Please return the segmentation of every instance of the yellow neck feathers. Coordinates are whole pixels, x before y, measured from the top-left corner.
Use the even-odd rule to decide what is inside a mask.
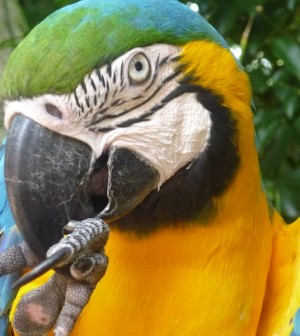
[[[243,116],[252,119],[252,114],[250,110],[246,110],[239,104],[250,106],[251,96],[251,92],[249,80],[246,74],[238,64],[229,50],[212,42],[206,41],[195,41],[187,44],[183,48],[180,61],[185,67],[185,73],[193,76],[195,84],[202,86],[203,88],[211,90],[215,94],[223,98],[224,106],[229,107],[232,112],[240,114],[243,113]]]
[[[232,141],[237,141],[237,146],[239,150],[240,164],[237,175],[226,193],[214,201],[225,217],[227,211],[230,216],[235,215],[239,212],[247,211],[256,203],[258,198],[262,198],[262,202],[266,203],[266,199],[261,187],[258,157],[255,142],[253,119],[251,107],[251,89],[248,77],[229,50],[210,41],[194,41],[184,46],[180,60],[184,68],[184,75],[191,76],[193,83],[211,91],[215,95],[220,97],[222,104],[230,110],[232,117],[236,122],[237,128],[237,133],[236,138]]]

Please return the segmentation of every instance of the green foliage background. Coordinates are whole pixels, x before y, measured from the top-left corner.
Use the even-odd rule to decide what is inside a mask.
[[[227,40],[231,46],[235,46],[241,53],[240,59],[249,75],[253,86],[253,98],[255,106],[255,119],[262,175],[266,188],[273,203],[289,222],[300,215],[300,0],[249,0],[245,1],[237,0],[222,1],[218,0],[193,0],[194,4],[198,4],[199,11]],[[26,33],[46,16],[58,8],[76,1],[66,0],[0,0],[0,75],[8,55]],[[189,1],[181,1],[190,5]]]

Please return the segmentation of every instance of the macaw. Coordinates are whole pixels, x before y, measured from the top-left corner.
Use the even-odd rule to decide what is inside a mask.
[[[5,124],[8,129],[5,152],[5,167],[0,186],[4,193],[3,178],[6,185],[8,201],[3,193],[5,204],[9,201],[13,217],[0,221],[3,228],[16,224],[23,237],[21,242],[4,247],[0,257],[0,273],[9,275],[32,267],[13,287],[22,286],[14,302],[10,316],[15,334],[37,336],[52,332],[57,336],[135,335],[280,336],[300,335],[300,295],[299,220],[288,226],[269,203],[261,181],[253,123],[251,90],[249,80],[241,64],[235,59],[223,38],[204,18],[176,0],[83,0],[53,13],[29,33],[12,54],[2,76],[1,95],[4,102]]]

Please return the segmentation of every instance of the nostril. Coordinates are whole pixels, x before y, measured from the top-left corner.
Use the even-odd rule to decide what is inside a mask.
[[[62,119],[62,114],[60,110],[55,106],[51,104],[45,104],[46,111],[51,115],[57,118]]]

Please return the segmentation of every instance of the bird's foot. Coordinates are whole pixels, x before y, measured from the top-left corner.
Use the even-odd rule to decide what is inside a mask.
[[[108,259],[103,250],[109,235],[109,229],[106,223],[98,219],[87,219],[80,222],[70,222],[66,228],[72,232],[66,236],[58,243],[50,248],[47,253],[47,259],[41,263],[25,242],[19,244],[3,252],[0,256],[0,275],[11,273],[29,267],[35,267],[18,281],[17,285],[23,285],[53,266],[68,268],[68,272],[56,272],[44,285],[33,290],[24,295],[18,305],[14,316],[13,325],[20,336],[43,336],[54,327],[54,336],[68,336],[81,312],[87,303],[96,285],[105,274],[108,264]]]

